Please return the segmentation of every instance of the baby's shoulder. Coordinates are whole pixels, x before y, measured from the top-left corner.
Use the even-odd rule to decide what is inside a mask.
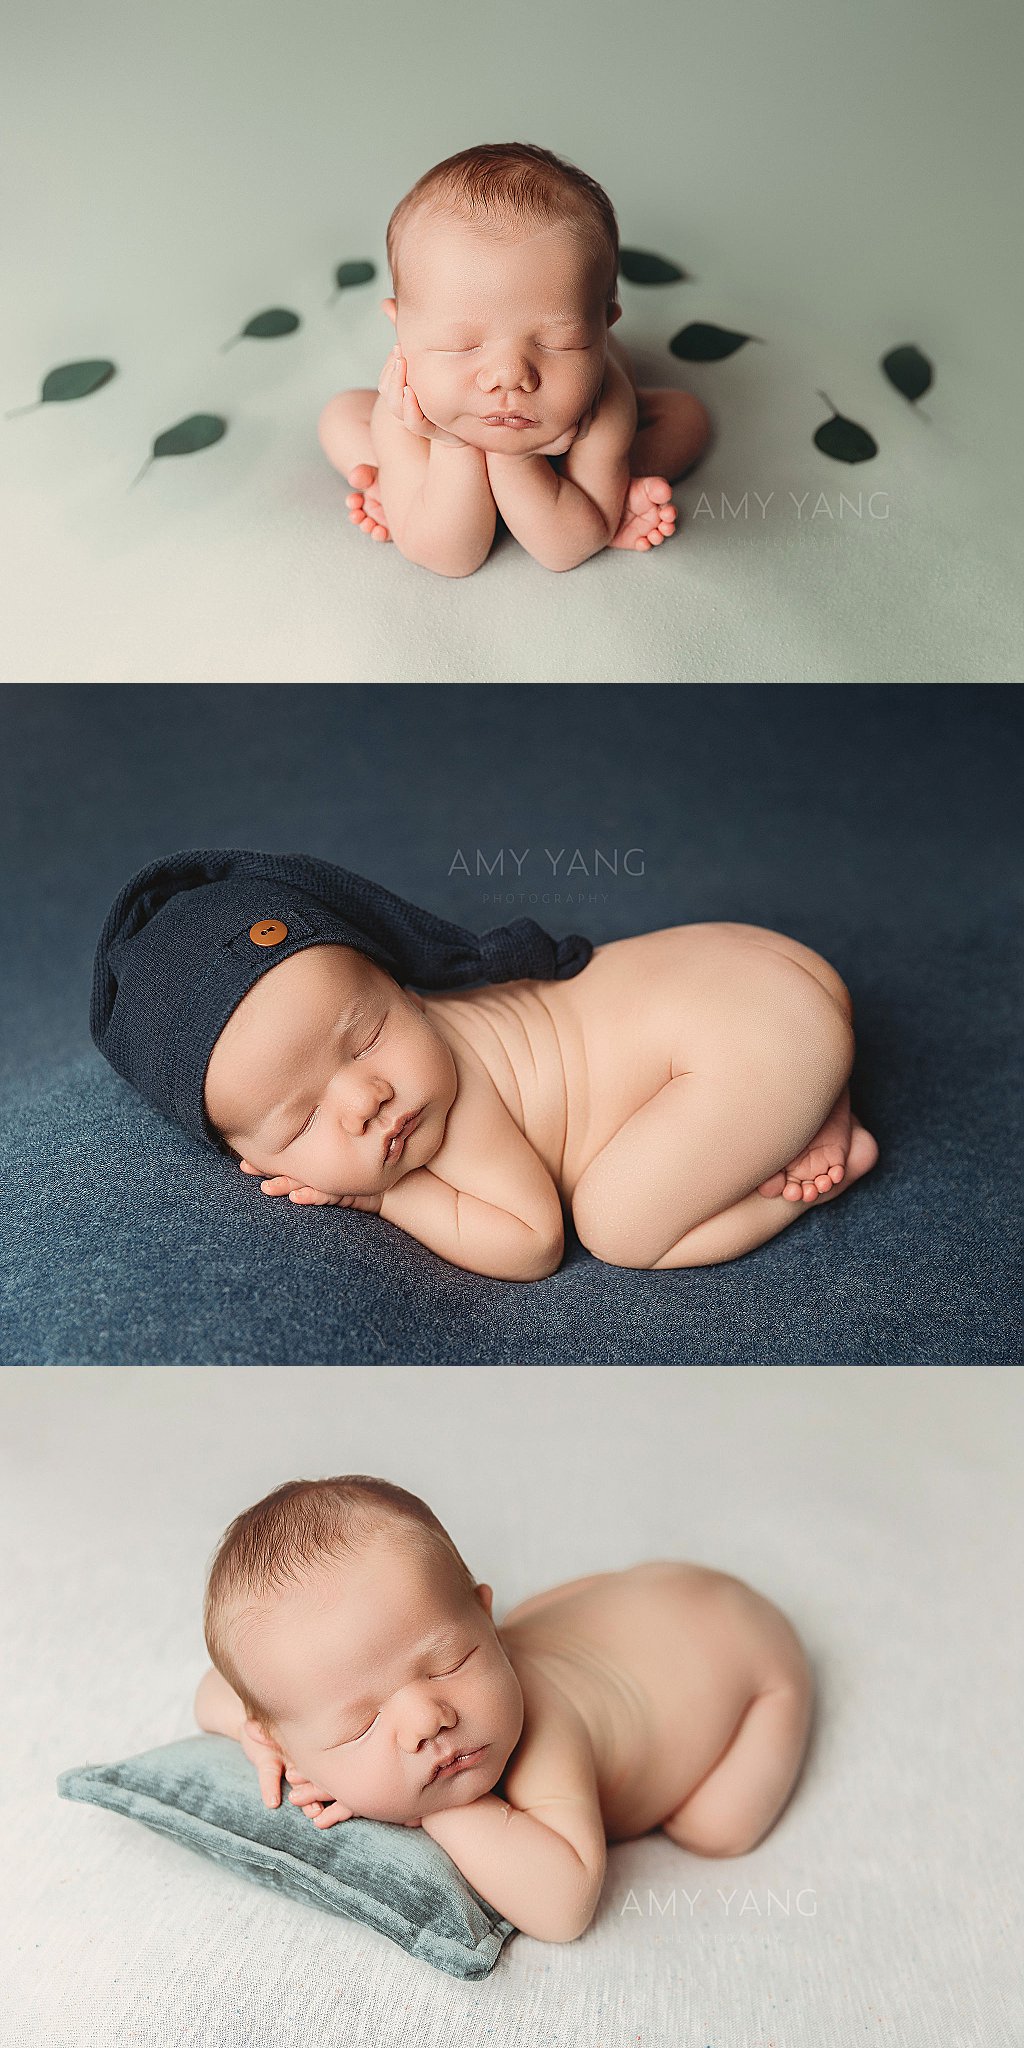
[[[522,1690],[524,1709],[523,1731],[503,1776],[504,1793],[515,1806],[525,1811],[556,1793],[560,1796],[598,1801],[596,1758],[588,1724],[577,1706],[533,1653],[521,1649],[510,1657]]]

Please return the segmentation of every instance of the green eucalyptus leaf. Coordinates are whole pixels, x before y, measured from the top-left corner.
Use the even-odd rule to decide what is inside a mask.
[[[371,261],[356,260],[343,263],[335,269],[335,285],[341,290],[370,281],[376,274],[376,267]]]
[[[336,267],[334,274],[335,289],[326,304],[330,306],[341,291],[370,281],[376,274],[376,267],[372,262],[365,260],[353,260],[342,263]]]
[[[235,345],[243,338],[276,338],[294,332],[301,324],[300,317],[290,310],[282,308],[271,308],[250,319],[241,332],[222,345],[222,352]]]
[[[10,418],[34,409],[43,403],[68,401],[83,397],[98,389],[116,374],[116,364],[104,358],[70,363],[59,366],[47,374],[41,387],[41,398],[31,405],[15,409],[4,416]]]
[[[870,434],[860,425],[837,412],[830,398],[820,390],[817,395],[832,408],[833,417],[818,428],[813,437],[815,445],[830,457],[848,463],[855,463],[873,458],[878,452],[878,446]]]
[[[914,402],[930,388],[934,378],[933,366],[920,350],[914,344],[905,344],[892,349],[881,360],[880,366],[890,381],[909,401]]]
[[[65,364],[48,373],[41,388],[42,402],[74,400],[89,394],[103,385],[115,375],[116,367],[112,361],[97,359]]]
[[[242,331],[243,335],[255,338],[276,338],[295,331],[301,324],[300,317],[290,310],[281,308],[272,308],[250,319]]]
[[[217,442],[227,431],[227,421],[220,416],[201,413],[189,416],[155,438],[151,455],[133,482],[138,482],[153,460],[161,457],[188,454],[196,452]]]
[[[629,282],[639,284],[660,284],[692,279],[692,274],[673,263],[653,253],[633,248],[620,248],[619,263],[620,274]]]
[[[670,352],[686,361],[717,361],[729,357],[748,341],[762,339],[707,323],[695,322],[689,324],[672,337],[669,343]]]

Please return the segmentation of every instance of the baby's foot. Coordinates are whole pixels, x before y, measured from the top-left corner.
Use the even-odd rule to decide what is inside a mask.
[[[854,1115],[850,1120],[850,1129],[840,1183],[833,1183],[832,1171],[817,1177],[796,1176],[794,1168],[778,1173],[762,1184],[758,1191],[771,1197],[782,1193],[793,1202],[826,1202],[837,1197],[875,1166],[878,1156],[878,1146],[874,1138]],[[795,1165],[803,1166],[821,1142],[820,1132],[813,1144]],[[830,1118],[822,1128],[823,1133],[830,1125]],[[834,1141],[829,1148],[834,1152]],[[795,1177],[789,1180],[790,1171]]]
[[[790,1162],[785,1170],[778,1171],[759,1186],[758,1192],[770,1199],[782,1194],[786,1200],[810,1202],[833,1193],[845,1176],[851,1141],[852,1119],[848,1086],[805,1150]]]
[[[386,542],[391,538],[385,519],[382,505],[376,490],[377,469],[368,463],[353,467],[348,479],[353,489],[346,499],[350,520],[358,525],[375,541]]]
[[[674,533],[677,513],[671,498],[671,485],[663,476],[631,477],[619,529],[609,544],[612,548],[624,548],[636,551],[648,551]]]

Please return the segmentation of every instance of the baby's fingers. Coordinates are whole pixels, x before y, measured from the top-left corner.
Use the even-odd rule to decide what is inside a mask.
[[[318,1813],[311,1814],[314,1826],[320,1829],[325,1829],[353,1817],[351,1810],[346,1809],[335,1802]]]

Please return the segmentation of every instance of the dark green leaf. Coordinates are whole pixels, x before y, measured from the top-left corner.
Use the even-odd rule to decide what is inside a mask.
[[[368,282],[376,275],[376,267],[372,262],[364,260],[353,260],[338,265],[334,273],[335,291],[326,303],[329,307],[341,290]]]
[[[158,457],[186,454],[198,451],[217,442],[226,433],[227,423],[221,416],[200,413],[189,416],[170,429],[160,434],[153,443],[153,456]]]
[[[340,264],[335,271],[335,284],[339,290],[369,282],[376,274],[376,267],[371,261],[355,260]]]
[[[35,409],[42,403],[77,399],[97,390],[116,374],[115,364],[103,358],[62,365],[47,374],[42,385],[40,399],[27,406],[17,408],[7,412],[4,417],[11,418]]]
[[[629,282],[639,284],[659,284],[691,279],[691,274],[671,261],[649,252],[632,248],[620,248],[619,265],[620,274]]]
[[[295,331],[301,325],[300,318],[295,313],[283,308],[272,308],[252,318],[242,330],[243,335],[255,338],[276,338]]]
[[[669,343],[669,350],[679,358],[689,361],[716,361],[729,357],[746,342],[760,338],[722,328],[712,324],[696,322],[689,324],[672,337]]]
[[[930,388],[934,375],[933,366],[920,350],[913,344],[905,344],[892,349],[881,360],[881,367],[891,382],[909,401],[914,402]]]
[[[115,363],[104,359],[98,359],[65,364],[48,373],[41,387],[42,402],[73,400],[88,395],[106,383],[116,372]]]
[[[217,442],[227,431],[227,422],[220,415],[196,414],[189,416],[161,434],[154,440],[152,453],[134,481],[138,481],[153,460],[160,457],[187,454],[198,451]]]
[[[873,458],[878,452],[877,443],[864,428],[836,411],[830,398],[820,390],[817,395],[832,408],[834,416],[818,428],[813,437],[815,445],[830,457],[848,463],[854,463]]]

